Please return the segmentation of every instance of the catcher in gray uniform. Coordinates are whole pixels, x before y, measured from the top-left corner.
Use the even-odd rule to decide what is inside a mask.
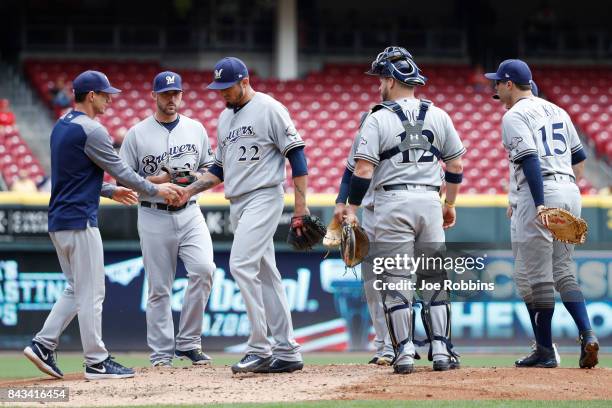
[[[444,229],[453,227],[456,217],[454,204],[462,178],[462,155],[466,153],[449,116],[429,101],[414,98],[415,87],[425,85],[426,79],[420,72],[410,53],[402,47],[387,47],[374,61],[368,74],[379,77],[382,103],[374,107],[362,125],[358,146],[354,155],[355,169],[350,178],[345,223],[358,224],[356,212],[366,196],[373,205],[373,247],[383,248],[387,257],[400,253],[412,256],[417,249],[432,251],[435,255],[444,248]],[[393,364],[395,373],[408,374],[414,371],[415,348],[413,343],[412,304],[413,291],[408,287],[404,290],[380,290],[387,325],[395,353]],[[458,367],[458,360],[450,342],[450,300],[446,291],[421,291],[423,321],[430,344],[429,356],[435,370],[441,371]],[[384,283],[399,283],[411,279],[407,270],[391,271],[387,269],[381,275]],[[445,177],[447,188],[444,206],[440,201],[439,193],[442,182],[440,159],[446,163]],[[440,279],[442,271],[417,271],[417,279],[430,281]]]
[[[138,228],[148,286],[148,298],[146,311],[148,344],[152,351],[150,358],[153,366],[171,366],[173,357],[190,360],[194,364],[209,364],[211,360],[201,349],[201,337],[204,309],[210,293],[215,268],[211,236],[195,197],[179,206],[168,206],[158,198],[146,195],[139,195]],[[138,174],[154,183],[164,183],[172,181],[177,184],[187,184],[189,180],[178,181],[176,176],[177,168],[187,169],[185,178],[189,178],[189,169],[203,171],[212,164],[213,160],[206,129],[198,122],[177,113],[182,97],[181,77],[176,73],[168,71],[159,74],[154,78],[152,95],[156,102],[156,113],[136,124],[128,131],[119,154]],[[175,345],[171,298],[177,263],[177,257],[181,258],[187,271],[188,283],[185,293]]]
[[[226,199],[230,199],[230,215],[234,236],[230,259],[230,271],[240,289],[251,327],[246,354],[240,361],[232,366],[232,373],[253,372],[290,372],[304,368],[300,348],[294,338],[290,312],[279,272],[276,266],[273,239],[283,208],[283,183],[285,179],[285,156],[290,161],[295,189],[295,218],[309,214],[306,204],[307,168],[303,142],[284,106],[269,96],[255,91],[250,86],[247,67],[240,59],[229,57],[221,60],[215,65],[214,78],[208,89],[219,89],[229,108],[220,114],[217,133],[218,141],[214,165],[194,183],[186,188],[187,195],[204,191],[224,181]],[[267,336],[268,326],[274,341],[272,345]]]

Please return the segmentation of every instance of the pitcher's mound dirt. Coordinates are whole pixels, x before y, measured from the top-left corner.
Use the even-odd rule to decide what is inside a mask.
[[[393,375],[389,367],[346,364],[342,365],[308,366],[302,371],[290,374],[250,374],[232,375],[228,367],[192,367],[163,369],[139,368],[134,379],[86,381],[81,374],[70,374],[65,380],[39,379],[0,382],[0,388],[11,385],[26,386],[67,386],[70,391],[70,402],[54,404],[60,406],[94,406],[168,404],[190,404],[252,402],[269,402],[340,399],[346,400],[363,399],[421,400],[430,399],[454,400],[459,399],[517,399],[548,400],[609,399],[612,386],[612,370],[600,368],[591,370],[567,369],[464,368],[447,372],[433,372],[430,368],[420,367],[415,373],[408,375]]]

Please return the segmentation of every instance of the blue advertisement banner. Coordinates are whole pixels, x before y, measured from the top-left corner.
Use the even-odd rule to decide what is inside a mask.
[[[322,253],[278,252],[276,258],[292,315],[296,338],[305,351],[365,350],[371,347],[373,333],[360,279],[360,269],[346,270],[342,261],[336,258],[324,258]],[[0,252],[0,349],[18,349],[23,347],[41,327],[49,311],[62,292],[66,284],[55,254],[51,252]],[[453,342],[458,346],[500,346],[523,345],[532,334],[527,311],[517,295],[512,279],[513,261],[511,251],[492,251],[487,254],[485,273],[488,281],[494,283],[496,289],[468,301],[452,302]],[[145,317],[147,285],[140,252],[110,251],[105,254],[107,278],[103,317],[104,342],[113,350],[147,350]],[[211,293],[203,318],[203,345],[208,350],[239,352],[244,349],[249,331],[249,324],[240,292],[228,269],[229,252],[217,251],[215,255],[216,269]],[[584,293],[593,326],[604,346],[612,335],[612,251],[577,251],[575,258],[576,275]],[[569,315],[559,300],[553,319],[553,336],[559,344],[573,344],[578,333]],[[177,325],[187,280],[185,270],[180,261],[172,291],[172,308]],[[80,349],[80,343],[76,318],[62,337],[62,349]],[[417,318],[416,338],[425,338],[422,326]]]

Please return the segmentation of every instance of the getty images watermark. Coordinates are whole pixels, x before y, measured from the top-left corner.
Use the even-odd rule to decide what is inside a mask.
[[[475,257],[447,257],[422,255],[417,257],[399,254],[393,256],[379,257],[372,257],[372,272],[379,276],[386,272],[386,277],[402,278],[398,279],[376,279],[373,283],[374,289],[379,291],[392,290],[427,290],[492,291],[496,288],[494,282],[484,282],[479,279],[455,281],[448,279],[439,279],[449,271],[454,271],[457,275],[462,275],[467,272],[484,272],[487,255]],[[414,275],[426,277],[415,281],[410,278]]]

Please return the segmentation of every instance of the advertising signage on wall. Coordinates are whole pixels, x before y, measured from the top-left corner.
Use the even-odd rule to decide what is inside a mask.
[[[10,207],[0,208],[0,242],[30,242],[38,240],[49,241],[49,236],[47,230],[47,219],[48,211],[46,207],[37,207],[29,206],[24,208]],[[137,213],[136,209],[117,206],[104,206],[99,213],[99,222],[101,235],[104,240],[139,241],[136,225]],[[202,207],[202,211],[212,238],[214,242],[232,242],[233,236],[229,219],[229,207],[221,206],[211,207]],[[285,242],[291,221],[292,209],[287,207],[281,217],[275,236],[276,242]],[[311,209],[312,214],[322,217],[323,209]]]
[[[319,253],[278,252],[277,261],[292,314],[296,337],[305,351],[324,350],[363,350],[369,348],[373,335],[359,275],[360,269],[346,271],[341,259],[325,258]],[[0,252],[0,349],[15,349],[23,347],[40,328],[53,304],[60,296],[66,284],[54,252],[26,253]],[[452,302],[453,342],[460,346],[524,345],[531,333],[528,316],[525,307],[517,296],[511,279],[512,260],[510,251],[493,251],[487,255],[485,269],[479,280],[494,284],[494,289],[468,299]],[[104,303],[103,327],[105,341],[112,349],[146,350],[146,332],[145,315],[147,286],[141,255],[136,252],[106,252],[106,299]],[[211,293],[203,319],[203,344],[208,350],[243,351],[249,331],[249,324],[240,292],[228,269],[229,253],[219,251],[215,255],[216,269]],[[575,258],[576,272],[586,298],[592,323],[602,341],[612,336],[612,251],[578,251]],[[577,334],[571,319],[559,300],[553,320],[553,333],[559,344],[572,344]],[[180,264],[172,290],[171,306],[177,323],[187,281],[184,268]],[[78,326],[73,322],[62,339],[62,349],[79,349]],[[425,338],[422,326],[417,318],[416,338]]]

